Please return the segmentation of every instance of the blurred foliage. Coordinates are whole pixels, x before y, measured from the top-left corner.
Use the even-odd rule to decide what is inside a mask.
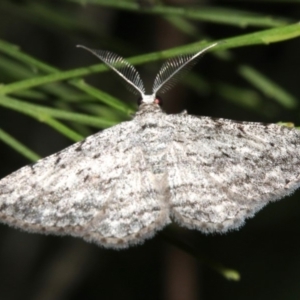
[[[210,1],[104,0],[20,1],[0,0],[0,131],[1,177],[30,161],[52,153],[99,130],[129,119],[136,109],[128,93],[106,67],[90,55],[74,47],[78,44],[115,51],[143,71],[146,84],[151,83],[158,68],[157,62],[179,55],[194,52],[216,41],[220,42],[182,81],[178,87],[165,96],[165,110],[169,113],[177,113],[186,108],[190,113],[243,120],[293,123],[299,127],[300,24],[298,18],[300,11],[300,1],[271,0],[249,1],[236,0],[228,2],[221,0]],[[197,232],[183,230],[184,234],[179,239],[178,230],[167,229],[163,233],[163,241],[158,237],[138,247],[121,252],[110,251],[69,238],[43,237],[22,233],[3,227],[0,232],[2,238],[0,299],[92,299],[97,298],[120,299],[173,299],[170,291],[175,285],[168,286],[171,271],[185,274],[180,266],[174,271],[167,262],[173,250],[162,242],[167,241],[199,261],[194,275],[197,281],[191,294],[184,294],[186,299],[198,299],[201,295],[207,299],[298,299],[300,295],[299,277],[300,245],[298,238],[300,232],[298,194],[263,211],[241,231],[221,236],[204,236]],[[236,285],[223,279],[239,280],[241,275],[241,281]],[[179,260],[185,261],[185,254],[176,254]],[[239,271],[224,266],[231,265]]]

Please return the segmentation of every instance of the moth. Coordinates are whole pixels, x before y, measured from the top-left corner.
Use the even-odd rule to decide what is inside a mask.
[[[97,133],[61,151],[22,168],[0,180],[0,221],[9,225],[32,232],[75,236],[108,248],[125,248],[131,245],[139,244],[173,221],[185,227],[199,230],[204,233],[220,233],[239,228],[245,221],[268,203],[290,194],[300,186],[300,135],[299,130],[278,125],[246,122],[238,122],[221,118],[199,117],[183,113],[169,116],[161,110],[162,101],[158,94],[170,89],[182,73],[193,66],[202,54],[217,44],[213,44],[192,55],[181,56],[165,61],[154,81],[152,94],[146,94],[143,83],[137,70],[121,57],[108,51],[95,50],[80,46],[92,53],[123,79],[132,90],[139,95],[139,107],[133,119]]]

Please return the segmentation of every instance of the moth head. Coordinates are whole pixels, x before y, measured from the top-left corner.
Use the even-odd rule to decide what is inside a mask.
[[[137,103],[139,107],[142,103],[147,104],[155,104],[160,106],[161,108],[163,104],[162,98],[160,96],[153,94],[151,95],[145,95],[139,96],[137,102]]]

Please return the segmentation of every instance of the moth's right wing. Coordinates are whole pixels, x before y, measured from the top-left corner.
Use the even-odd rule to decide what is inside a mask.
[[[2,179],[0,183],[0,221],[19,228],[34,232],[49,233],[78,236],[106,247],[124,248],[131,244],[139,243],[169,222],[168,209],[164,206],[157,190],[157,183],[146,163],[142,151],[132,140],[137,129],[133,121],[123,123],[89,137],[57,153],[45,158],[30,166],[26,166]]]

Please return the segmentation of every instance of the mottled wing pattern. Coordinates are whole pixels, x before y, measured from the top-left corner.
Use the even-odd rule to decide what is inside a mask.
[[[225,232],[230,229],[238,228],[246,218],[250,217],[269,202],[279,199],[291,193],[300,186],[300,131],[273,124],[267,124],[240,122],[222,119],[213,119],[206,117],[197,117],[186,115],[170,115],[166,118],[177,128],[174,140],[168,148],[167,162],[167,169],[171,198],[170,211],[174,219],[181,224],[190,228],[195,228],[205,233],[214,232]]]
[[[68,234],[92,241],[107,247],[123,248],[131,244],[136,244],[151,236],[169,221],[169,213],[158,193],[156,186],[156,181],[146,163],[142,152],[132,139],[135,135],[138,126],[133,122],[126,122],[89,137],[83,141],[75,144],[64,150],[39,161],[35,165],[25,167],[0,180],[0,220],[6,223],[29,231],[59,234]]]

